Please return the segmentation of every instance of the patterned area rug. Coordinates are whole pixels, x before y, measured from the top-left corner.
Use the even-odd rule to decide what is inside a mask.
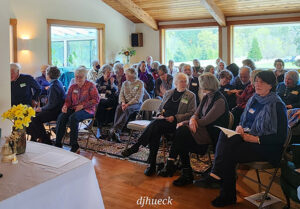
[[[126,144],[129,139],[129,132],[124,132],[120,137],[123,142],[122,143],[118,143],[107,140],[98,139],[91,135],[88,143],[87,150],[93,151],[104,154],[111,157],[116,157],[122,159],[124,159],[121,153],[125,148]],[[207,154],[203,156],[198,156],[195,154],[191,154],[191,164],[194,171],[198,173],[202,173],[206,171],[209,167],[209,159]],[[129,160],[141,163],[146,163],[148,158],[149,152],[149,148],[141,146],[138,152],[130,156]],[[85,148],[88,136],[88,131],[84,130],[85,129],[80,129],[78,139],[79,146],[83,149]],[[157,163],[163,163],[164,161],[162,146],[160,146],[159,151],[157,157]],[[131,138],[129,147],[138,140],[139,132],[134,132]],[[64,142],[67,146],[69,143],[69,136],[67,135]],[[170,148],[170,144],[165,153],[167,159],[168,156],[168,149]],[[104,133],[108,131],[108,126],[103,129]],[[97,129],[93,127],[94,133],[97,133]],[[212,159],[213,161],[213,154],[211,154]]]

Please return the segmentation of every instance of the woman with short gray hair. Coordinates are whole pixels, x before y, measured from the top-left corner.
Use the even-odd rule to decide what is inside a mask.
[[[286,108],[290,109],[295,108],[300,108],[300,91],[299,80],[299,76],[298,72],[294,70],[291,70],[285,73],[285,75],[284,82],[278,84],[277,88],[277,92],[278,94],[286,105]]]
[[[152,61],[151,68],[151,72],[153,77],[155,81],[159,78],[158,71],[160,64],[158,61],[154,61],[153,63]]]
[[[121,63],[115,63],[113,69],[114,69],[114,73],[113,77],[114,77],[118,87],[118,90],[120,90],[124,81],[126,80],[126,77],[124,71],[124,65]]]
[[[229,112],[227,103],[225,97],[218,91],[219,83],[215,76],[210,73],[203,73],[199,78],[200,85],[203,90],[205,95],[193,116],[189,119],[178,124],[174,139],[166,166],[164,168],[159,174],[164,177],[172,176],[176,170],[174,162],[179,154],[182,165],[182,174],[177,180],[173,181],[173,185],[178,186],[182,186],[193,183],[193,172],[191,167],[189,154],[190,152],[202,155],[206,153],[209,144],[216,145],[220,130],[214,126],[228,127],[229,118]]]
[[[128,149],[125,149],[122,153],[123,157],[127,157],[134,153],[138,152],[140,145],[146,146],[149,144],[150,153],[149,154],[149,162],[150,166],[145,170],[144,174],[148,176],[154,175],[156,171],[156,158],[159,146],[161,136],[167,133],[171,133],[175,132],[177,124],[181,122],[189,119],[195,110],[196,107],[195,96],[192,92],[187,89],[188,85],[188,78],[185,74],[181,73],[177,73],[175,77],[175,84],[176,88],[168,91],[164,94],[163,100],[159,108],[160,113],[157,119],[151,122],[147,127],[139,138],[137,143]]]
[[[130,68],[126,70],[125,69],[126,80],[123,84],[120,91],[119,98],[119,103],[117,107],[115,112],[114,123],[113,127],[110,130],[110,136],[112,140],[117,142],[121,142],[120,139],[119,135],[122,130],[126,124],[130,116],[131,115],[135,112],[139,111],[139,110],[141,106],[144,93],[144,84],[141,80],[137,79],[138,75],[137,76],[137,72],[134,68]]]

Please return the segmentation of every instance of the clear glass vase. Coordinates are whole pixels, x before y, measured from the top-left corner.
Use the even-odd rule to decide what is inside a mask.
[[[16,136],[16,153],[17,155],[25,153],[26,149],[26,130],[24,129],[13,129],[12,134],[12,136],[13,134],[15,138]]]

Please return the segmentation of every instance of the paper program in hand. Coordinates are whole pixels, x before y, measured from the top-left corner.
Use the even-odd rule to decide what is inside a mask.
[[[215,127],[220,128],[223,133],[229,138],[235,135],[240,134],[235,131],[225,128],[219,126],[215,126]]]

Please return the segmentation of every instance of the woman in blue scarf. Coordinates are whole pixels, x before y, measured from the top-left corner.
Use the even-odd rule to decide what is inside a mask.
[[[206,178],[199,181],[198,184],[206,187],[216,183],[219,183],[221,187],[220,194],[216,199],[212,201],[212,205],[216,207],[222,207],[236,203],[236,167],[237,163],[244,163],[256,161],[267,161],[275,165],[279,163],[283,147],[287,134],[288,125],[287,124],[287,117],[285,105],[280,98],[275,92],[276,86],[276,76],[270,71],[262,71],[255,76],[255,92],[254,96],[250,98],[241,117],[240,125],[235,129],[239,134],[228,138],[222,131],[220,134],[216,149],[214,164],[210,174]]]

